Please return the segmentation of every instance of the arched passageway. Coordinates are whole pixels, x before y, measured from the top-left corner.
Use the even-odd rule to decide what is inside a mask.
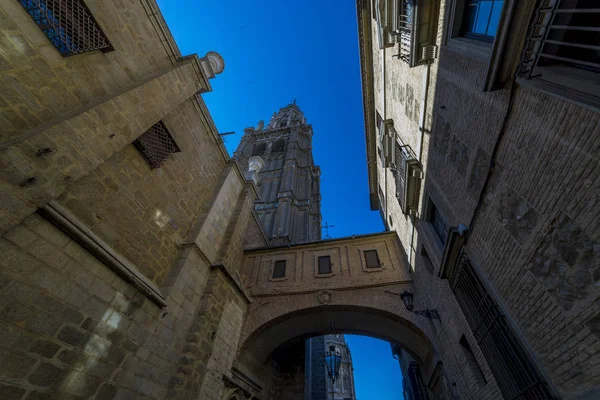
[[[238,349],[238,357],[235,368],[263,382],[269,374],[271,356],[279,347],[298,340],[333,333],[348,333],[369,336],[387,341],[404,349],[421,365],[424,380],[431,388],[436,385],[442,383],[440,370],[441,366],[434,341],[433,326],[430,320],[407,311],[399,295],[405,289],[410,289],[409,281],[407,284],[383,285],[375,288],[323,291],[295,294],[264,296],[251,306],[243,327]]]

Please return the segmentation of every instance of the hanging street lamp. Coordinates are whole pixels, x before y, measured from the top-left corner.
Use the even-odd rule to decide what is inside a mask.
[[[407,310],[412,312],[418,315],[424,316],[430,319],[436,319],[439,321],[441,321],[438,313],[436,309],[430,310],[429,309],[423,310],[419,310],[413,311],[414,306],[413,305],[413,293],[409,292],[405,290],[404,292],[400,294],[401,299],[402,299]]]
[[[334,385],[335,381],[339,376],[339,371],[341,363],[341,356],[339,350],[336,349],[335,345],[331,344],[330,343],[329,350],[324,357],[328,375],[331,380],[332,395],[332,399],[334,399]]]

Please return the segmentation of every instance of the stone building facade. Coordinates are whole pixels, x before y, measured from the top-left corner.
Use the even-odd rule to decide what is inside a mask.
[[[552,56],[570,64],[519,63],[532,17],[544,15],[532,2],[498,1],[499,22],[492,42],[469,38],[461,21],[471,3],[459,1],[357,1],[371,198],[389,226],[390,232],[319,241],[319,171],[310,158],[311,130],[294,104],[279,110],[270,126],[248,131],[245,140],[264,143],[265,172],[245,144],[236,160],[230,159],[201,96],[225,66],[219,54],[181,56],[154,0],[119,2],[76,0],[68,3],[36,0],[0,1],[0,164],[2,168],[0,215],[0,398],[19,399],[302,399],[305,393],[304,338],[328,334],[357,333],[383,338],[405,350],[418,364],[431,399],[555,398],[590,399],[599,396],[598,250],[598,123],[595,59],[587,53],[586,70],[573,69],[572,55],[560,47]],[[398,28],[397,5],[411,17]],[[407,291],[414,294],[414,310],[405,303]],[[283,139],[283,151],[272,153],[277,140]],[[544,18],[532,30],[554,23]],[[551,5],[580,7],[565,0]],[[278,210],[269,214],[256,201]],[[543,51],[533,45],[526,54]]]
[[[48,1],[0,1],[0,130],[0,162],[2,169],[0,216],[0,285],[3,294],[0,309],[0,399],[220,398],[232,383],[225,382],[221,371],[230,370],[248,301],[239,276],[243,247],[263,247],[268,243],[252,207],[259,194],[254,183],[244,178],[244,172],[230,159],[200,94],[211,90],[209,80],[224,70],[224,60],[214,51],[204,56],[181,56],[154,0],[119,2],[94,1],[52,2]]]
[[[380,212],[387,228],[397,232],[415,283],[414,308],[438,310],[440,320],[432,319],[436,345],[456,395],[464,399],[521,398],[591,399],[600,396],[599,265],[599,210],[598,139],[600,131],[598,38],[584,29],[597,29],[598,11],[583,1],[496,1],[361,0],[357,2],[371,208]],[[426,373],[424,383],[431,389]]]

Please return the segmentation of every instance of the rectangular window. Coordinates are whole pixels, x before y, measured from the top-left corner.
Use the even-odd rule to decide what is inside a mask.
[[[138,149],[153,169],[158,168],[173,154],[181,151],[177,145],[162,121],[159,121],[132,143]]]
[[[470,368],[477,382],[481,384],[487,384],[487,380],[486,380],[482,370],[478,363],[472,350],[464,334],[463,334],[459,342],[466,358]]]
[[[600,87],[599,83],[600,63],[600,29],[597,24],[600,19],[600,10],[597,0],[539,0],[533,16],[518,73],[519,78],[529,81],[539,89],[546,92],[559,95],[600,109]]]
[[[318,257],[318,274],[329,274],[332,272],[330,256],[322,256]]]
[[[500,0],[465,0],[465,6],[461,28],[461,35],[472,38],[491,42],[493,41],[497,31],[504,1]]]
[[[489,294],[473,267],[466,253],[463,249],[450,278],[450,286],[481,350],[499,386],[504,398],[511,399],[552,399],[556,398],[535,364],[529,357],[527,352],[514,332],[499,307]]]
[[[429,199],[430,205],[429,220],[438,236],[444,245],[446,241],[448,234],[448,229],[447,224],[445,218],[441,214],[431,199]]]
[[[376,250],[366,250],[368,251],[364,251],[365,262],[367,268],[381,268],[377,252]]]
[[[286,269],[286,260],[279,260],[275,262],[273,270],[272,277],[274,279],[284,278],[285,277]]]
[[[95,50],[109,51],[113,48],[83,0],[18,0],[61,55],[68,56],[84,52]]]

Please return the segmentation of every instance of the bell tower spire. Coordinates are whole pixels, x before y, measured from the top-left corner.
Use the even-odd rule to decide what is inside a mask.
[[[255,210],[265,231],[269,237],[272,245],[297,243],[321,240],[320,183],[320,168],[314,164],[312,152],[312,125],[308,124],[295,99],[291,103],[274,113],[267,125],[259,123],[256,129],[252,127],[246,129],[234,157],[243,169],[248,169],[248,160],[252,157],[260,157],[264,164],[258,175],[260,197],[255,203]]]

